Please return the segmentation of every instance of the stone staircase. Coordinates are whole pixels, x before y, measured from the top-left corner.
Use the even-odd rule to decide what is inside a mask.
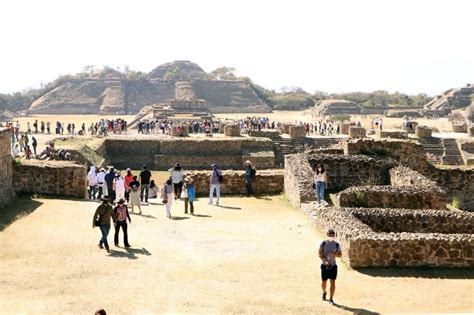
[[[456,141],[455,139],[443,139],[444,153],[442,157],[442,163],[446,165],[463,165],[464,163],[462,156]]]
[[[442,142],[442,139],[433,137],[431,138],[421,138],[420,137],[419,142],[423,147],[427,160],[433,164],[442,164],[443,160],[444,150],[444,146]]]
[[[284,167],[284,156],[290,154],[294,154],[300,152],[302,152],[305,146],[308,146],[312,148],[329,148],[334,145],[339,143],[341,139],[337,138],[303,138],[299,139],[287,138],[280,137],[274,140],[274,144],[273,144],[275,156],[275,163],[277,167]]]

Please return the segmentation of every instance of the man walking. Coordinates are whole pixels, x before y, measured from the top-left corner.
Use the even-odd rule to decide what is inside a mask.
[[[116,221],[112,206],[109,203],[109,198],[105,195],[102,199],[102,204],[98,206],[94,214],[93,219],[92,226],[94,229],[97,225],[100,228],[102,236],[99,242],[98,247],[102,249],[105,248],[110,253],[107,237],[109,233],[111,224],[111,218],[114,222]]]
[[[247,160],[244,164],[246,169],[245,172],[245,183],[247,191],[247,197],[249,197],[254,194],[252,183],[255,177],[256,173],[256,171],[249,160]]]
[[[115,172],[114,167],[110,167],[109,170],[109,172],[105,175],[104,179],[106,183],[107,191],[107,193],[112,203],[115,199],[116,197],[115,192],[113,188],[113,185],[115,177]]]
[[[219,205],[220,197],[220,185],[223,180],[223,178],[221,170],[219,170],[218,165],[217,163],[213,163],[211,166],[212,170],[212,172],[210,176],[210,189],[209,200],[209,204],[213,204],[213,199],[214,191],[216,191],[217,201],[216,199],[216,203],[217,207]]]
[[[150,180],[152,176],[151,172],[148,170],[146,165],[143,165],[142,170],[139,175],[140,179],[140,180],[141,191],[140,196],[142,203],[144,199],[148,204],[148,200],[150,185]],[[145,191],[145,196],[144,194]]]
[[[336,287],[335,283],[337,276],[337,270],[336,257],[341,257],[342,255],[339,243],[335,241],[335,232],[332,228],[327,231],[327,236],[328,238],[321,243],[319,249],[319,256],[322,261],[321,268],[322,290],[323,290],[322,299],[324,301],[326,301],[327,292],[326,290],[327,280],[330,279],[330,297],[329,302],[333,305],[335,305],[333,299]]]
[[[105,169],[103,168],[101,168],[99,173],[97,175],[96,180],[97,178],[98,190],[98,199],[102,199],[101,198],[103,194],[106,195],[107,193],[105,187],[106,189],[105,182],[105,174],[106,176]]]

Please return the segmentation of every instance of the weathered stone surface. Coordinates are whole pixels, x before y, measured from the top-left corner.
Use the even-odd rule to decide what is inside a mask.
[[[345,100],[329,99],[320,101],[311,109],[315,114],[320,115],[333,115],[340,114],[361,115],[361,109],[360,105],[354,102]]]
[[[415,131],[416,135],[420,138],[431,138],[432,136],[432,130],[430,127],[426,126],[421,126],[417,125]]]
[[[291,138],[295,138],[296,139],[305,137],[305,130],[304,126],[294,125],[290,125],[289,130],[289,134]]]
[[[231,124],[229,125],[225,125],[224,128],[224,134],[225,136],[236,137],[240,136],[240,126],[237,124]]]
[[[3,128],[0,127],[0,207],[1,207],[12,199],[13,195],[12,182],[12,157],[10,152],[11,144],[11,134],[9,129]]]
[[[474,137],[474,125],[472,125],[468,127],[468,133],[470,137]]]
[[[383,131],[379,131],[379,137],[382,138],[403,139],[404,139],[408,138],[408,134],[406,131],[388,130],[381,130]]]
[[[15,165],[13,169],[13,186],[15,191],[20,192],[33,193],[49,195],[69,196],[81,198],[85,198],[87,189],[87,170],[86,166],[76,164],[72,162],[62,161],[52,161],[24,160],[21,165]]]
[[[366,134],[366,129],[362,127],[350,126],[349,129],[349,137],[353,139],[365,138],[367,133]]]
[[[273,139],[277,139],[280,137],[281,133],[280,131],[276,130],[260,130],[262,131],[254,130],[250,130],[249,135],[249,136],[256,137],[263,137]]]
[[[455,132],[462,133],[466,133],[468,130],[468,126],[465,122],[461,123],[457,123],[453,122],[452,125],[452,131]]]

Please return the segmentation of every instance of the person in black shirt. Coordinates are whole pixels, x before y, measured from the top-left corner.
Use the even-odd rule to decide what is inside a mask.
[[[139,214],[142,214],[140,200],[140,192],[139,187],[140,189],[140,184],[138,180],[137,181],[137,176],[133,176],[133,180],[129,183],[130,191],[130,206],[133,213],[134,211],[134,205],[138,206],[139,212]]]
[[[114,199],[115,201],[116,195],[115,191],[113,188],[113,184],[115,177],[115,171],[113,167],[110,167],[109,171],[105,176],[105,180],[107,188],[107,192],[110,200],[113,204]]]
[[[139,175],[140,179],[141,189],[140,198],[143,203],[144,198],[146,203],[147,202],[148,202],[149,191],[150,187],[151,172],[148,170],[146,165],[143,165],[142,170]],[[145,196],[144,194],[145,191]]]

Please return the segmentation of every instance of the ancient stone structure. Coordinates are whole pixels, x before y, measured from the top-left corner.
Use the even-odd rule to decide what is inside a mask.
[[[366,129],[362,127],[350,126],[349,129],[349,137],[353,139],[365,138],[366,136]]]
[[[12,199],[13,195],[12,184],[12,158],[10,150],[11,150],[11,134],[9,129],[3,128],[0,127],[0,207],[1,207]]]
[[[273,140],[279,139],[281,132],[277,130],[262,130],[260,131],[256,130],[250,130],[249,132],[249,136],[254,137],[260,137],[269,138]]]
[[[352,126],[356,126],[356,123],[352,122],[343,122],[341,125],[341,134],[343,134],[348,135],[349,133],[349,128]]]
[[[171,136],[176,137],[187,137],[189,134],[189,126],[182,126],[178,127],[172,127],[171,130]]]
[[[373,208],[377,207],[388,208],[427,209],[446,209],[447,198],[445,193],[439,189],[434,190],[434,191],[418,185],[414,186],[409,186],[372,185],[368,186],[354,186],[342,191],[337,196],[340,207],[354,207]]]
[[[49,195],[72,196],[72,197],[85,198],[87,189],[86,176],[87,178],[87,170],[86,166],[76,164],[72,162],[64,161],[52,161],[24,160],[21,165],[15,165],[13,169],[13,187],[16,192],[22,192]]]
[[[402,129],[408,133],[409,134],[415,134],[416,128],[418,126],[418,122],[414,121],[408,121],[410,122],[406,122],[402,125]]]
[[[464,122],[456,122],[458,123],[453,122],[452,125],[452,131],[455,132],[462,133],[466,133],[468,128],[468,125]]]
[[[474,125],[472,125],[468,127],[468,133],[470,137],[474,137]]]
[[[284,170],[257,170],[256,176],[253,185],[254,190],[257,195],[269,195],[282,193],[284,184]],[[236,171],[224,170],[223,173],[224,180],[221,186],[221,193],[224,195],[242,195],[246,194],[245,177],[245,171]],[[209,196],[209,178],[211,174],[211,171],[193,171],[192,175],[196,189],[197,196]]]
[[[353,268],[362,267],[413,267],[418,266],[441,267],[474,267],[473,247],[474,241],[472,230],[474,219],[474,214],[463,212],[454,212],[443,210],[382,209],[344,208],[320,209],[316,208],[314,203],[303,205],[302,210],[307,212],[313,224],[323,231],[329,228],[335,228],[337,232],[337,238],[341,245],[344,260]]]
[[[164,103],[169,99],[188,100],[198,99],[206,101],[211,112],[249,112],[256,113],[271,112],[271,108],[258,95],[250,83],[242,81],[234,81],[199,79],[207,75],[198,65],[188,61],[177,61],[172,63],[162,65],[154,69],[144,79],[127,79],[124,74],[117,71],[111,71],[92,74],[90,78],[84,79],[79,78],[64,80],[52,87],[32,103],[29,112],[39,114],[97,114],[138,113],[143,107],[151,104]]]
[[[432,130],[430,127],[426,126],[422,126],[418,125],[415,130],[416,135],[420,138],[431,138],[432,136]]]
[[[381,130],[383,131],[378,131],[379,137],[382,138],[401,139],[406,139],[408,138],[408,134],[406,131],[390,130]]]
[[[101,146],[97,150],[97,154],[105,159],[104,164],[113,165],[122,169],[128,167],[139,169],[144,163],[151,169],[167,170],[178,161],[186,169],[208,169],[211,163],[218,162],[225,169],[241,169],[245,160],[251,160],[258,169],[275,168],[275,155],[273,149],[273,143],[270,139],[262,138],[234,137],[236,138],[184,138],[162,139],[105,139]],[[124,148],[125,148],[134,154],[124,154]]]
[[[224,134],[225,136],[234,137],[239,137],[240,135],[240,126],[237,124],[229,124],[224,126]]]
[[[471,96],[474,95],[474,84],[466,84],[466,86],[458,89],[450,89],[446,91],[441,95],[439,95],[428,103],[424,105],[423,113],[427,115],[445,115],[449,114],[452,110],[469,106],[472,102],[471,100]]]
[[[345,100],[337,100],[332,99],[328,100],[323,100],[318,102],[311,110],[318,115],[322,114],[323,115],[334,115],[338,114],[361,115],[361,109],[360,105],[354,102],[349,101]]]
[[[290,125],[289,128],[289,134],[291,138],[301,138],[305,137],[305,130],[304,126],[294,125]]]
[[[281,126],[281,132],[284,134],[289,134],[290,124],[284,123]]]

